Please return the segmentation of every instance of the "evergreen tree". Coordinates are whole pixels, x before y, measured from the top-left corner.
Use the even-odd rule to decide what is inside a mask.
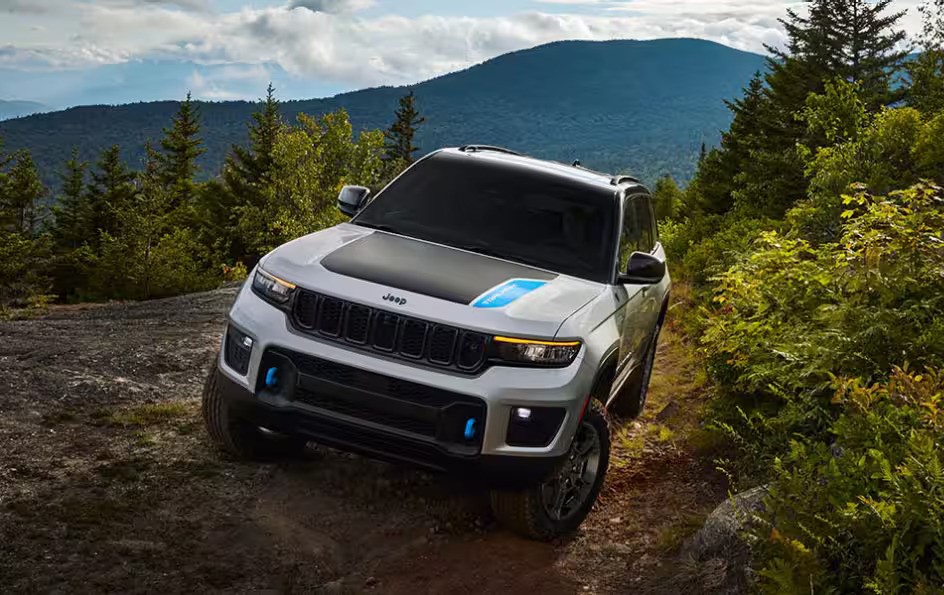
[[[79,153],[77,148],[73,148],[71,156],[65,165],[65,171],[59,174],[62,186],[58,199],[58,204],[53,208],[54,218],[53,234],[57,248],[61,250],[74,250],[90,239],[90,233],[83,228],[87,204],[86,183],[86,174],[87,164],[79,159]]]
[[[181,104],[173,119],[170,127],[164,129],[164,137],[160,143],[162,151],[156,155],[158,171],[163,184],[170,189],[174,199],[174,206],[193,205],[197,192],[195,177],[199,168],[197,160],[206,150],[202,145],[202,139],[198,136],[200,131],[199,112],[188,91],[186,98]]]
[[[280,108],[280,103],[275,96],[275,89],[270,82],[265,98],[252,116],[252,122],[248,125],[249,147],[234,146],[226,159],[222,174],[222,187],[215,182],[207,184],[204,194],[202,213],[205,232],[213,236],[212,243],[224,259],[230,262],[246,259],[245,242],[236,229],[236,212],[247,207],[263,209],[276,176],[275,151],[279,136],[285,127]]]
[[[21,150],[14,155],[13,162],[5,181],[5,198],[3,207],[4,225],[9,230],[31,237],[36,233],[39,217],[40,203],[46,192],[29,151]]]
[[[765,125],[764,120],[767,116],[769,99],[766,94],[763,76],[758,71],[744,90],[741,98],[725,103],[733,116],[729,131],[723,132],[720,147],[709,151],[701,158],[699,167],[690,187],[690,193],[693,197],[691,203],[705,213],[718,214],[726,212],[732,208],[734,203],[733,193],[736,187],[738,174],[745,169],[753,151],[759,148],[761,141],[758,135]]]
[[[807,126],[796,116],[804,110],[809,93],[823,94],[826,82],[837,78],[859,83],[863,99],[872,111],[897,98],[892,89],[892,78],[900,69],[905,53],[897,49],[905,34],[895,28],[903,13],[884,14],[891,0],[880,0],[873,4],[865,0],[811,0],[806,17],[793,10],[787,10],[787,18],[780,20],[789,36],[785,49],[770,48],[769,71],[762,81],[753,81],[743,97],[746,127],[731,126],[729,144],[737,144],[743,149],[733,154],[723,154],[707,162],[724,172],[732,173],[730,196],[739,209],[756,216],[781,217],[786,209],[805,196],[807,188],[803,161],[797,148],[801,144],[813,151],[827,142],[825,138],[811,138]],[[724,183],[718,193],[705,192],[702,199],[708,204],[724,205]]]
[[[385,141],[385,158],[389,161],[409,164],[414,161],[414,153],[419,149],[413,144],[417,128],[425,122],[425,117],[420,116],[416,106],[415,94],[412,91],[399,99],[399,107],[395,113],[395,121],[388,130],[384,132]]]
[[[280,109],[280,103],[275,96],[275,89],[270,82],[267,93],[259,108],[252,115],[252,122],[248,125],[249,147],[233,146],[231,152],[226,159],[222,176],[226,189],[234,198],[234,204],[259,204],[260,191],[271,184],[274,170],[274,151],[279,134],[284,125]]]
[[[676,217],[683,201],[683,194],[674,180],[670,175],[666,174],[659,178],[656,183],[653,193],[653,204],[655,215],[658,222]]]
[[[885,14],[892,0],[879,0],[873,3],[868,0],[810,0],[809,16],[803,17],[791,9],[787,11],[787,19],[780,19],[790,40],[785,50],[768,47],[774,56],[768,61],[771,72],[768,82],[775,94],[782,94],[791,100],[786,104],[796,112],[810,92],[822,93],[824,81],[839,78],[860,84],[867,106],[874,110],[899,98],[899,93],[891,89],[892,78],[899,74],[908,51],[900,48],[906,37],[905,32],[895,28],[904,15],[904,11]]]
[[[121,159],[119,145],[113,145],[104,151],[97,165],[97,170],[91,173],[91,182],[88,187],[88,201],[82,227],[92,233],[91,243],[97,247],[99,234],[103,232],[116,236],[119,231],[118,213],[129,207],[135,194],[135,173],[129,170]]]
[[[908,91],[908,103],[928,115],[944,111],[944,0],[929,0],[919,8],[923,19],[922,31],[919,37],[920,54],[908,64],[910,87]]]

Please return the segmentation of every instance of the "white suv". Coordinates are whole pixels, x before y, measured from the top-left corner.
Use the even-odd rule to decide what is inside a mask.
[[[262,258],[233,304],[220,355],[205,386],[203,412],[210,435],[226,452],[249,458],[298,454],[309,441],[436,470],[474,475],[491,486],[494,513],[506,525],[531,538],[547,539],[576,529],[592,507],[603,481],[610,456],[606,409],[636,416],[643,407],[670,284],[647,190],[633,177],[613,177],[573,166],[539,160],[494,147],[468,146],[437,151],[415,163],[370,201],[366,187],[348,186],[340,192],[339,207],[352,221],[290,241]]]

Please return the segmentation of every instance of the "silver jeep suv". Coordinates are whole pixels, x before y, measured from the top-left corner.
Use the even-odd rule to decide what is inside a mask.
[[[536,539],[548,539],[576,529],[590,510],[604,480],[609,458],[608,409],[633,417],[642,411],[670,285],[648,192],[635,178],[608,176],[579,167],[538,160],[495,147],[469,146],[437,151],[418,161],[370,200],[368,188],[349,186],[340,191],[338,206],[352,221],[293,240],[262,258],[233,304],[220,355],[205,385],[203,412],[210,435],[226,452],[245,458],[297,455],[309,440],[374,457],[472,476],[489,484],[495,516],[515,531]]]

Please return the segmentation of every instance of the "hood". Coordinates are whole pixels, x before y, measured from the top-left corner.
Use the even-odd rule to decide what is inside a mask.
[[[262,259],[261,266],[267,271],[307,289],[402,314],[472,330],[537,337],[554,337],[564,320],[603,291],[604,285],[449,247],[348,224],[347,223],[291,241]]]

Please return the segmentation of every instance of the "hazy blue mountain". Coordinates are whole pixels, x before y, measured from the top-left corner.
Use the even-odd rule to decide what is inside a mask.
[[[324,96],[338,92],[338,86],[315,80],[292,76],[276,64],[200,64],[189,62],[146,60],[133,60],[123,63],[102,65],[81,70],[29,71],[0,68],[0,97],[13,97],[38,101],[55,109],[64,109],[72,106],[105,104],[114,105],[144,101],[181,100],[190,89],[196,96],[216,100],[262,96],[270,80],[288,97],[311,97]]]
[[[50,110],[50,108],[40,103],[29,101],[25,101],[13,100],[15,101],[0,100],[0,120],[4,120],[38,113]]]
[[[390,124],[398,97],[411,89],[417,94],[419,107],[427,119],[418,139],[423,149],[477,143],[502,145],[541,157],[569,161],[579,158],[585,166],[608,171],[629,171],[651,180],[665,172],[686,180],[693,170],[701,143],[714,144],[731,117],[722,100],[737,96],[755,71],[764,68],[764,57],[707,41],[687,39],[666,39],[649,41],[560,42],[507,54],[473,67],[408,87],[383,87],[342,94],[331,98],[285,102],[284,113],[290,121],[300,112],[317,114],[343,107],[348,110],[356,129],[383,128]],[[177,108],[177,102],[166,101],[115,106],[84,106],[0,123],[0,134],[7,148],[30,147],[47,181],[54,181],[53,172],[62,166],[73,146],[78,146],[84,159],[93,160],[104,147],[119,142],[128,162],[139,167],[146,139],[158,140]],[[239,101],[201,104],[207,153],[201,159],[205,175],[216,175],[231,144],[244,142],[253,103]]]

